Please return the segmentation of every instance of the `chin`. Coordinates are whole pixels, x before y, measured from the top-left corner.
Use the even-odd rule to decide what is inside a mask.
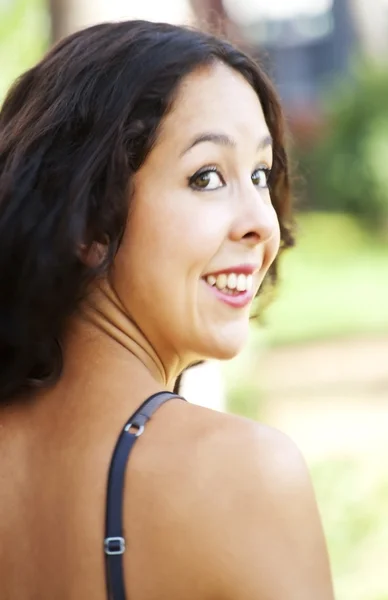
[[[207,339],[207,357],[216,360],[228,360],[237,356],[243,349],[247,343],[248,337],[249,327],[236,331],[232,331],[224,332],[224,335],[211,340]]]
[[[216,356],[214,356],[215,359],[220,360],[227,360],[235,358],[243,349],[245,345],[245,342],[239,345],[233,344],[224,347],[218,351]]]

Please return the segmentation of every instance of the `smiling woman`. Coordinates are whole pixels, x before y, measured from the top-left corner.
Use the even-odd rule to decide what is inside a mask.
[[[288,176],[281,110],[271,84],[253,61],[228,43],[195,30],[141,21],[97,25],[68,37],[14,84],[0,113],[0,420],[0,478],[8,483],[0,490],[0,576],[4,598],[124,598],[127,591],[132,599],[266,598],[331,600],[332,594],[324,541],[306,466],[292,442],[277,432],[254,423],[187,404],[170,392],[182,371],[200,359],[233,357],[241,348],[248,334],[250,307],[264,280],[275,283],[278,250],[290,245]],[[168,400],[168,404],[145,426],[157,408]],[[127,456],[140,436],[126,470]]]

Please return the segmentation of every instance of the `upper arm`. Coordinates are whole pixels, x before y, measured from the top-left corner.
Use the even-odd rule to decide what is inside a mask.
[[[211,560],[217,576],[220,597],[233,600],[333,600],[333,594],[328,556],[316,502],[307,467],[295,444],[282,434],[273,430],[255,426],[257,434],[252,435],[249,425],[247,435],[243,437],[239,434],[240,442],[228,443],[225,465],[221,469],[218,493],[218,507],[214,503],[209,531],[211,542]]]

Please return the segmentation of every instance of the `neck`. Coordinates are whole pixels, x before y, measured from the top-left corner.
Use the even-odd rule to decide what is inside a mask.
[[[173,362],[167,366],[161,359],[147,338],[128,314],[116,293],[107,280],[103,280],[95,287],[82,304],[72,326],[73,332],[71,346],[83,340],[82,347],[87,346],[86,354],[97,352],[99,356],[104,358],[104,363],[110,369],[113,362],[120,366],[124,377],[132,376],[134,371],[151,379],[165,389],[172,389],[178,373]],[[93,335],[89,334],[93,331]]]

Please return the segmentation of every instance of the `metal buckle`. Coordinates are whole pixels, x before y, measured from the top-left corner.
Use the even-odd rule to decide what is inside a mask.
[[[133,433],[129,431],[131,430],[129,429],[133,428],[137,429],[136,433],[134,433],[135,437],[139,437],[144,431],[144,425],[139,425],[135,423],[128,423],[123,430],[129,433]]]
[[[109,537],[104,539],[104,546],[105,554],[110,555],[119,555],[125,553],[125,539],[122,537]]]

